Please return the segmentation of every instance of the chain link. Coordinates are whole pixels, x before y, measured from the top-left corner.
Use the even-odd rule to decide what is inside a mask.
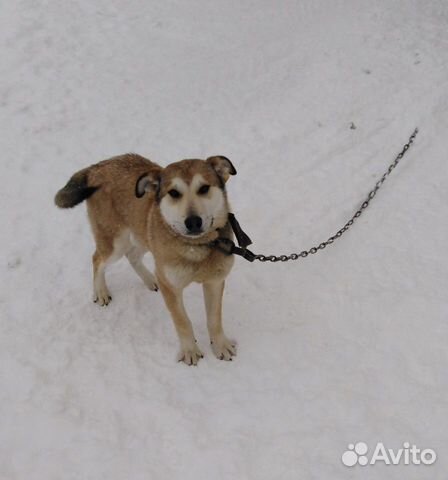
[[[262,262],[286,262],[292,260],[297,260],[302,259],[314,254],[330,245],[344,234],[362,214],[365,209],[369,206],[370,202],[374,197],[385,181],[398,164],[412,144],[418,132],[418,128],[416,128],[405,145],[400,153],[396,156],[395,160],[391,163],[386,171],[376,183],[374,188],[369,193],[360,207],[342,228],[335,234],[317,246],[312,247],[308,250],[304,250],[299,253],[293,253],[289,255],[282,255],[278,256],[272,255],[265,255],[259,254],[255,256],[255,260]]]

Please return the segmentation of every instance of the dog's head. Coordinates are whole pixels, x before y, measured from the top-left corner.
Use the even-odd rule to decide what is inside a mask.
[[[229,210],[225,188],[225,184],[231,175],[235,175],[236,171],[230,160],[222,156],[214,156],[204,160],[189,159],[173,163],[164,168],[159,167],[139,178],[136,184],[136,196],[141,197],[147,192],[153,192],[162,217],[166,223],[175,233],[187,238],[194,239],[202,237],[211,231],[223,227],[226,223]]]

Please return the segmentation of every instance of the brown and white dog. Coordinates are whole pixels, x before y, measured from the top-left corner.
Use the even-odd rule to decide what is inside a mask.
[[[208,244],[217,238],[232,238],[232,232],[228,222],[229,206],[224,183],[237,172],[228,158],[221,156],[210,157],[206,160],[190,159],[173,163],[164,168],[136,154],[127,154],[100,162],[74,174],[65,186],[56,194],[55,203],[62,208],[71,208],[86,199],[88,215],[96,243],[96,250],[93,255],[93,275],[94,301],[103,307],[112,300],[104,278],[107,265],[125,255],[136,272],[150,290],[157,291],[159,286],[181,342],[179,360],[194,366],[203,355],[196,343],[192,326],[183,305],[183,289],[193,282],[202,283],[207,317],[207,324],[213,351],[218,359],[231,360],[236,353],[236,346],[224,334],[221,315],[224,282],[233,265],[233,257],[211,248]],[[155,262],[155,276],[143,265],[142,258],[147,251],[151,251]]]

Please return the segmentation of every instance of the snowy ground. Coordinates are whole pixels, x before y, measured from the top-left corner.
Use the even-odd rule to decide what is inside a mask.
[[[0,298],[0,480],[287,479],[445,479],[448,468],[448,257],[447,253],[448,175],[448,4],[444,1],[227,1],[40,1],[2,2],[0,24],[2,53],[0,83],[2,147],[1,168]],[[90,257],[94,248],[83,206],[71,211],[58,211],[52,204],[54,193],[75,170],[114,154],[135,151],[163,164],[185,158],[222,154],[231,158],[239,172],[229,183],[229,195],[240,222],[255,241],[255,252],[287,253],[309,247],[333,234],[348,218],[417,125],[421,128],[417,141],[358,224],[334,246],[298,264],[249,264],[239,258],[229,279],[225,297],[225,327],[239,343],[238,358],[232,363],[218,362],[209,350],[200,287],[191,287],[185,299],[206,356],[195,369],[175,362],[177,339],[160,295],[149,293],[124,260],[112,267],[108,279],[115,301],[105,310],[91,303]],[[349,443],[360,441],[399,449],[405,441],[437,451],[438,459],[433,466],[343,466],[341,456]]]

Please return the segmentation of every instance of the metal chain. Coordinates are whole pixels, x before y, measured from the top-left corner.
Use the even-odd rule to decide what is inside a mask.
[[[369,193],[361,206],[344,226],[335,234],[317,246],[313,247],[308,250],[304,250],[299,253],[293,253],[289,255],[282,255],[278,256],[272,255],[265,255],[259,254],[255,256],[255,260],[259,260],[261,262],[284,262],[306,258],[308,255],[312,255],[325,248],[343,235],[361,215],[365,209],[369,206],[370,202],[375,196],[377,192],[388,177],[398,164],[412,144],[418,132],[418,127],[414,131],[400,153],[396,157],[394,161],[390,165],[387,170],[376,183],[374,188]]]

